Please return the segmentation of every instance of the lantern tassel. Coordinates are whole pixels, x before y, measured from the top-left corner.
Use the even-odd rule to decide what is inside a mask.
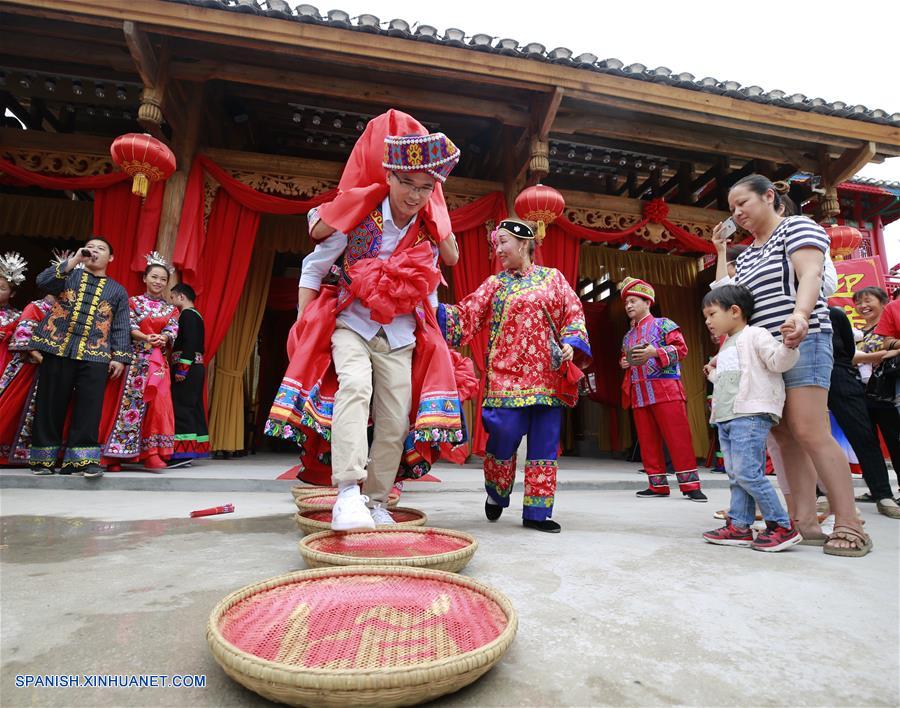
[[[543,241],[546,235],[546,226],[544,220],[537,220],[536,238],[539,242]]]
[[[149,181],[146,175],[142,173],[138,173],[134,175],[132,189],[133,194],[141,196],[142,198],[146,198],[149,187]]]

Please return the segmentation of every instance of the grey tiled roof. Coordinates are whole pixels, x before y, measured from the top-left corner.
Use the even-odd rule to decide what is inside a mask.
[[[257,14],[297,22],[319,24],[331,27],[441,44],[448,46],[560,64],[587,70],[709,93],[725,95],[732,98],[880,124],[900,126],[900,111],[891,114],[881,109],[870,109],[860,104],[854,105],[796,93],[791,95],[779,90],[767,90],[755,85],[743,86],[738,82],[707,77],[699,78],[688,72],[675,73],[667,67],[650,68],[640,63],[625,64],[617,58],[602,59],[591,53],[576,54],[564,46],[549,50],[538,42],[523,44],[512,38],[498,38],[478,33],[469,35],[461,29],[449,28],[441,32],[435,27],[423,24],[412,25],[401,18],[384,21],[369,13],[353,17],[343,10],[330,10],[323,14],[314,5],[300,4],[293,8],[284,0],[169,0],[174,2],[230,11]]]
[[[849,180],[850,183],[861,184],[869,186],[878,187],[893,191],[900,190],[900,181],[896,180],[885,180],[867,177],[854,177]]]

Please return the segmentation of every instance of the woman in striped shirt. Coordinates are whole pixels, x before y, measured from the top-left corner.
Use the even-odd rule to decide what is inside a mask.
[[[832,555],[861,556],[871,551],[871,540],[863,531],[856,511],[848,463],[831,434],[827,411],[827,397],[833,363],[831,322],[822,289],[823,261],[829,247],[829,239],[822,228],[806,216],[780,217],[779,212],[785,199],[768,179],[760,175],[749,175],[735,183],[729,193],[729,205],[735,222],[754,236],[754,242],[736,259],[737,282],[746,286],[755,296],[755,312],[749,324],[766,328],[787,346],[801,350],[799,362],[784,375],[786,398],[782,423],[773,430],[782,453],[796,509],[798,526],[807,542],[825,545],[825,552]],[[831,510],[835,515],[834,533],[826,539],[816,521],[816,472],[827,488]],[[721,237],[721,224],[714,229],[713,240],[718,252],[717,279],[726,276],[726,240]]]

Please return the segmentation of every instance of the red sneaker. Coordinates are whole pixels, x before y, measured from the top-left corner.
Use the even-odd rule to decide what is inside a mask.
[[[726,516],[726,524],[722,527],[702,534],[704,540],[710,543],[718,545],[737,546],[749,547],[753,542],[753,537],[751,529],[739,529],[732,524],[730,520]]]
[[[766,521],[766,530],[758,534],[756,540],[750,545],[753,550],[768,552],[776,552],[784,550],[800,542],[802,537],[793,524],[787,529],[774,522]]]

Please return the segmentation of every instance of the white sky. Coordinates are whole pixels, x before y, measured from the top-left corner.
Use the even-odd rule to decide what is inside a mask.
[[[456,26],[470,35],[480,33],[517,39],[521,45],[538,41],[549,49],[564,45],[576,54],[591,52],[601,59],[615,57],[627,64],[639,62],[651,67],[666,66],[676,73],[687,71],[699,78],[707,76],[816,97],[900,113],[900,80],[897,76],[900,3],[896,0],[821,0],[814,2],[755,0],[741,3],[707,0],[604,2],[580,0],[501,2],[486,0],[453,0],[442,3],[405,0],[335,0],[328,6],[321,0],[312,0],[322,13],[336,7],[355,15],[371,12],[385,22],[394,18],[435,26],[440,31]],[[865,176],[900,181],[900,157],[878,165],[869,165],[860,173]],[[900,263],[900,220],[886,230],[889,263]]]

